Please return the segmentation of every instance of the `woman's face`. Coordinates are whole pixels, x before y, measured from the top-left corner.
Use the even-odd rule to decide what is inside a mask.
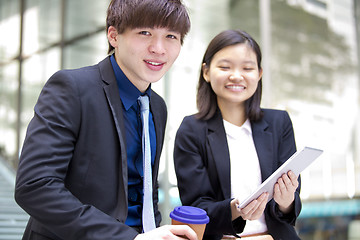
[[[224,48],[215,54],[210,64],[210,67],[203,65],[203,76],[206,81],[210,83],[213,90],[217,96],[217,101],[220,109],[224,106],[244,106],[245,101],[251,97],[255,92],[262,75],[262,69],[258,69],[257,57],[254,51],[246,44],[239,44],[233,45]]]

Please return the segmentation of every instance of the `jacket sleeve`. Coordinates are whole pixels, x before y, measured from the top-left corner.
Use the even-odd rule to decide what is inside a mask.
[[[291,120],[288,113],[284,111],[281,111],[281,116],[276,123],[279,129],[283,129],[280,132],[278,144],[278,156],[277,167],[279,167],[290,157],[296,152],[296,146],[295,141],[294,132]],[[264,211],[268,211],[270,216],[271,216],[278,221],[287,223],[295,226],[295,222],[300,213],[301,209],[300,191],[301,185],[301,180],[299,175],[298,182],[299,180],[299,186],[294,193],[295,197],[293,207],[294,205],[293,211],[286,215],[282,214],[278,207],[276,203],[273,198],[269,203],[266,210]]]
[[[29,124],[21,155],[17,175],[15,190],[15,198],[17,202],[34,220],[42,225],[48,231],[57,236],[58,239],[133,239],[139,233],[90,204],[85,204],[72,194],[66,184],[66,176],[71,164],[71,160],[73,156],[78,134],[81,128],[81,112],[83,111],[77,85],[65,71],[60,71],[50,78],[43,89],[34,110],[34,117]]]
[[[204,123],[200,123],[193,117],[186,117],[179,128],[176,136],[174,150],[174,164],[178,182],[178,186],[181,200],[183,205],[190,205],[204,209],[208,214],[210,221],[207,225],[205,234],[217,234],[221,233],[234,234],[242,231],[245,225],[245,221],[237,221],[233,228],[231,217],[230,198],[226,199],[219,196],[220,186],[213,186],[214,182],[210,178],[208,171],[215,170],[208,166],[207,151],[207,129]],[[237,229],[233,230],[235,226]]]

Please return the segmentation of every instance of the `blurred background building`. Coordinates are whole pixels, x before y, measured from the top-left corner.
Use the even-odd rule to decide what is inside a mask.
[[[196,112],[195,95],[202,56],[210,39],[224,29],[239,28],[248,32],[260,43],[263,53],[264,83],[263,106],[287,110],[293,121],[298,150],[305,146],[324,149],[324,154],[302,174],[302,193],[303,208],[296,227],[302,239],[342,239],[360,239],[360,99],[360,0],[184,0],[190,12],[192,27],[185,41],[181,54],[171,70],[159,83],[153,84],[153,88],[166,99],[169,112],[166,141],[162,157],[160,177],[160,205],[163,216],[163,224],[169,223],[169,214],[172,208],[180,204],[173,165],[173,144],[176,131],[184,116]],[[33,114],[33,108],[44,82],[57,70],[95,64],[107,55],[107,43],[105,25],[106,11],[109,1],[89,0],[0,0],[0,177],[0,239],[19,239],[27,217],[12,201],[13,179],[27,126]]]

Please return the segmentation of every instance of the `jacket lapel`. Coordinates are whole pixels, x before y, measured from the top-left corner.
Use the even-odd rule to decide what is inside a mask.
[[[222,191],[225,198],[229,198],[231,195],[230,172],[230,159],[228,147],[227,140],[220,111],[216,115],[216,116],[208,121],[208,131],[209,129],[208,138],[208,142],[210,147],[212,158],[215,162],[217,174],[218,175]]]
[[[272,174],[273,170],[273,162],[269,159],[274,159],[272,155],[273,155],[273,148],[272,133],[268,131],[267,132],[268,127],[268,123],[264,120],[261,120],[261,121],[253,123],[252,124],[253,139],[258,156],[261,170],[262,180],[263,181]]]
[[[126,219],[124,212],[127,212],[128,199],[127,192],[128,181],[127,158],[125,140],[125,135],[123,123],[123,117],[122,106],[114,72],[110,61],[109,57],[99,63],[100,72],[102,79],[105,84],[103,87],[109,106],[111,110],[116,128],[118,135],[120,144],[121,160],[121,165],[119,162],[119,171],[121,174],[119,178],[119,185],[118,196],[119,202],[125,203],[127,204],[118,204],[115,214],[117,214],[116,217],[121,217],[124,219],[118,219],[124,223]]]
[[[219,177],[220,184],[225,198],[231,197],[230,169],[230,159],[226,135],[223,124],[221,114],[222,113],[218,112],[215,117],[208,121],[208,142],[211,150],[211,154],[215,162],[217,174]],[[273,148],[272,133],[268,131],[268,123],[264,120],[260,121],[252,124],[253,139],[258,156],[261,170],[262,182],[271,175],[274,170],[274,163],[268,159],[273,159]]]

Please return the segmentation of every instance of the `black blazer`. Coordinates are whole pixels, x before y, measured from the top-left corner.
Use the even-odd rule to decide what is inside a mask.
[[[127,171],[127,161],[122,106],[116,80],[109,57],[96,65],[74,70],[62,70],[54,74],[45,85],[36,104],[34,116],[29,124],[20,159],[17,175],[15,191],[15,198],[17,202],[31,217],[27,226],[23,239],[72,239],[76,240],[85,239],[133,239],[138,233],[133,229],[124,224],[127,217],[128,202],[127,191],[128,180]],[[162,219],[158,209],[158,187],[157,180],[160,155],[163,144],[167,113],[165,102],[160,96],[152,92],[150,102],[150,107],[153,114],[156,132],[157,147],[153,172],[154,206],[157,227]]]
[[[174,161],[180,196],[183,205],[190,205],[202,208],[207,211],[210,221],[206,228],[204,239],[221,239],[222,234],[234,234],[242,232],[245,225],[245,221],[241,217],[231,222],[230,196],[231,192],[230,177],[230,159],[226,135],[220,110],[214,117],[207,121],[197,119],[194,115],[185,117],[178,130],[175,141],[174,156]],[[293,128],[288,114],[284,111],[264,109],[264,118],[260,121],[251,123],[254,141],[260,164],[262,180],[263,181],[269,176],[296,151]],[[293,226],[301,208],[301,203],[299,195],[300,185],[295,194],[294,212],[284,217],[278,209],[273,199],[268,203],[265,210],[265,218],[269,233],[276,240],[282,239],[287,240],[299,239]]]

